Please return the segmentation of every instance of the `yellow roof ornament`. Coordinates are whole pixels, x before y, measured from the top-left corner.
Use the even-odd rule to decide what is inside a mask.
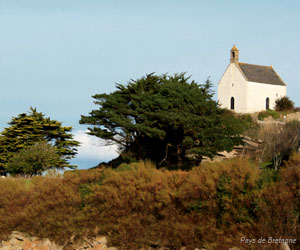
[[[235,45],[236,44],[234,44],[231,50],[234,51],[238,51],[238,50]]]

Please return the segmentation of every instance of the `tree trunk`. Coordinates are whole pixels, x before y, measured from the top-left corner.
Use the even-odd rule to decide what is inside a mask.
[[[140,145],[138,135],[135,139],[137,146],[138,156],[139,160],[143,159],[143,156],[142,151]]]
[[[199,166],[201,164],[203,157],[201,156],[198,158],[197,159],[195,163],[195,166]]]
[[[181,169],[183,165],[182,156],[182,149],[181,144],[177,144],[177,166],[180,170]]]

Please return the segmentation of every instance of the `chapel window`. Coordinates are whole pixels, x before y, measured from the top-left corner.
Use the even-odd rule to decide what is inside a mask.
[[[269,108],[269,97],[267,97],[266,100],[266,110],[270,109]]]
[[[234,110],[234,108],[235,102],[234,104],[235,100],[234,102],[234,97],[231,97],[230,104],[230,109],[233,110]]]

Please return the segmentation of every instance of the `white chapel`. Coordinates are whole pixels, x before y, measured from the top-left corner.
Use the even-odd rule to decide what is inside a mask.
[[[238,113],[250,113],[270,109],[274,109],[276,100],[286,95],[286,85],[279,75],[275,71],[272,66],[263,66],[239,62],[239,51],[234,45],[230,52],[230,62],[218,85],[218,101],[222,108],[226,108],[234,111]]]

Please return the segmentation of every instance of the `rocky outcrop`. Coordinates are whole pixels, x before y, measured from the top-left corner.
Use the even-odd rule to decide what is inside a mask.
[[[242,138],[244,145],[236,146],[234,147],[234,151],[235,151],[237,155],[249,154],[256,154],[260,149],[262,145],[262,140],[253,139],[247,136],[242,136]]]
[[[9,240],[5,241],[2,241],[0,245],[1,246],[0,250],[23,250],[27,249],[34,250],[62,250],[62,247],[60,247],[48,239],[40,239],[36,237],[29,237],[25,235],[15,231],[9,236]]]
[[[290,250],[290,247],[285,243],[284,243],[280,245],[280,250]]]
[[[203,162],[217,162],[221,161],[225,159],[228,159],[240,156],[249,155],[253,155],[257,154],[261,147],[262,143],[262,141],[260,140],[253,139],[247,136],[242,136],[243,145],[238,145],[233,147],[235,148],[230,152],[225,151],[219,152],[211,161],[208,157],[204,157],[203,160]]]
[[[16,231],[12,232],[7,241],[2,241],[0,244],[0,250],[119,250],[114,247],[107,247],[107,239],[105,236],[91,237],[87,237],[79,242],[71,242],[73,241],[67,243],[63,246],[56,244],[48,239],[47,238],[43,239],[31,236]],[[169,250],[169,248],[164,247],[160,247],[154,248],[148,247],[150,248],[143,248],[139,250],[148,250],[152,249],[165,250]],[[180,250],[187,250],[183,246]],[[200,250],[207,250],[201,248]],[[199,250],[197,248],[194,250]]]
[[[78,243],[70,242],[63,246],[58,245],[46,238],[42,239],[35,237],[31,237],[25,234],[15,231],[10,234],[9,240],[0,242],[0,250],[119,250],[114,247],[107,247],[107,239],[105,236],[91,237],[87,237],[82,240]],[[149,250],[153,249],[162,250],[170,250],[170,248],[164,247],[157,247],[153,248],[149,247],[150,248],[142,248],[139,250]],[[280,250],[291,250],[287,244],[282,244],[279,246]],[[241,250],[237,247],[233,247],[228,250]],[[207,250],[204,248],[197,248],[194,250]],[[181,247],[180,250],[187,250],[187,247]]]
[[[11,234],[8,240],[0,242],[0,250],[85,250],[119,250],[114,247],[107,247],[107,238],[104,236],[100,236],[93,238],[87,238],[83,239],[80,243],[69,243],[65,245],[67,246],[62,246],[58,245],[46,238],[42,239],[35,237],[31,237],[22,233],[14,231]]]
[[[284,120],[289,121],[296,120],[300,121],[300,112],[296,112],[288,114],[284,117]]]

